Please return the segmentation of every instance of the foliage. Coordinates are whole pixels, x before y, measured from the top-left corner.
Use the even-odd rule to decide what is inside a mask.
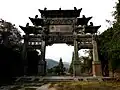
[[[105,64],[107,64],[108,59],[109,60],[113,60],[113,59],[109,57],[111,57],[110,53],[112,53],[112,48],[111,47],[112,43],[111,45],[112,42],[111,41],[113,37],[113,32],[114,34],[113,28],[109,28],[105,31],[100,35],[99,35],[97,43],[98,45],[98,50],[99,58],[101,61],[102,63],[103,61],[102,65]]]
[[[58,75],[64,75],[66,70],[65,69],[64,65],[62,61],[62,58],[60,58],[59,63],[58,65],[53,67],[53,68],[46,70],[49,72],[47,73],[52,73]]]
[[[60,75],[60,69],[58,65],[54,67],[53,67],[52,71],[53,69],[53,71],[56,75]]]
[[[63,74],[65,70],[64,69],[64,65],[62,61],[62,58],[60,58],[58,66],[60,70],[60,73],[58,74],[62,75],[63,75]]]
[[[113,71],[113,72],[118,69],[120,69],[120,0],[118,0],[118,4],[117,2],[115,9],[116,7],[116,11],[114,12],[115,22],[113,23],[113,27],[109,28],[100,35],[99,35],[97,43],[98,43],[98,49],[99,57],[102,63],[102,68],[104,71],[108,71],[107,70],[109,64],[109,70]]]
[[[0,78],[0,84],[6,82],[10,81],[8,82],[10,82],[12,77],[19,76],[23,75],[23,62],[22,62],[23,60],[21,58],[21,50],[19,46],[20,41],[21,37],[20,33],[16,27],[11,23],[1,19],[0,22],[0,73],[1,71]]]
[[[15,27],[16,26],[9,22],[4,21],[6,20],[1,20],[0,23],[0,34],[1,38],[0,42],[1,44],[4,43],[2,44],[7,45],[7,47],[13,46],[19,44],[21,39],[21,36],[19,30]]]

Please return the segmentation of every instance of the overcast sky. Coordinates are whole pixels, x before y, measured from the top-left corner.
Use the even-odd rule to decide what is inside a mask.
[[[84,15],[87,17],[91,16],[94,17],[90,20],[95,24],[93,25],[99,25],[103,26],[98,30],[101,32],[103,32],[109,25],[106,21],[106,19],[111,20],[113,20],[112,13],[112,11],[114,11],[115,2],[117,2],[117,0],[0,0],[0,18],[5,19],[3,20],[9,21],[16,25],[18,27],[20,25],[21,25],[25,26],[27,22],[31,23],[28,17],[34,17],[37,13],[40,16],[38,9],[44,9],[44,7],[47,7],[47,9],[59,9],[61,6],[61,9],[74,9],[74,7],[81,8],[83,8],[81,12],[81,16]],[[57,45],[55,44],[52,46],[47,47],[46,52],[46,58],[48,58],[53,59],[58,61],[61,56],[64,62],[70,62],[72,57],[73,47],[68,46],[64,44]],[[84,53],[79,53],[80,55],[84,55]]]

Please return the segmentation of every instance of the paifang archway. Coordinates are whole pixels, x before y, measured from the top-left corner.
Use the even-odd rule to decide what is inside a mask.
[[[45,75],[46,73],[46,67],[45,54],[46,46],[51,45],[55,43],[65,43],[74,46],[74,59],[73,70],[74,76],[79,76],[82,74],[80,73],[81,67],[80,62],[78,58],[78,50],[83,49],[93,49],[93,76],[100,76],[101,74],[101,70],[100,63],[98,59],[97,45],[96,40],[96,36],[97,30],[101,27],[99,26],[93,26],[93,24],[91,21],[89,26],[88,24],[89,20],[93,17],[89,17],[85,18],[84,14],[82,18],[79,17],[82,9],[78,9],[75,7],[74,6],[74,10],[61,10],[61,8],[58,10],[47,10],[47,8],[44,8],[44,10],[40,10],[39,8],[39,12],[41,13],[41,18],[38,18],[38,15],[35,16],[35,18],[29,18],[33,24],[33,26],[29,26],[29,23],[27,23],[25,27],[21,26],[20,27],[25,33],[24,38],[23,53],[22,53],[24,61],[25,62],[27,62],[26,58],[27,56],[27,50],[31,49],[40,49],[41,53],[40,62],[39,60],[38,67],[38,73],[42,74],[40,75]],[[27,63],[24,66],[24,72],[26,72]]]

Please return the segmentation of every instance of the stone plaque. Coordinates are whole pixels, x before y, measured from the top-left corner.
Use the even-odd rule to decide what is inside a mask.
[[[72,32],[73,30],[73,29],[72,25],[50,25],[49,28],[50,32]]]

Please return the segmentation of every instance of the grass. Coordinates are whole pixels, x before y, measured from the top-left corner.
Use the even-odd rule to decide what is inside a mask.
[[[56,83],[50,83],[49,89],[50,88],[54,87],[56,90],[120,90],[120,82],[58,82]]]

